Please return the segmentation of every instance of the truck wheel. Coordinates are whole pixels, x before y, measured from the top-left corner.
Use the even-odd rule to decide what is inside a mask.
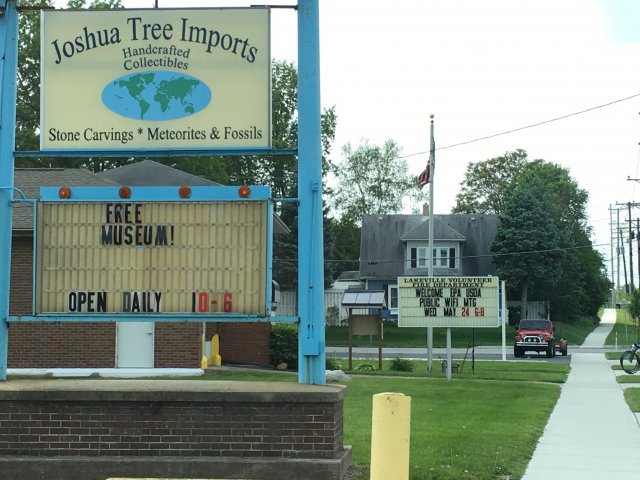
[[[552,341],[551,340],[547,346],[546,352],[546,356],[547,358],[551,358],[555,356],[555,343]]]
[[[524,357],[524,350],[522,347],[514,346],[514,357],[521,358],[519,357]]]

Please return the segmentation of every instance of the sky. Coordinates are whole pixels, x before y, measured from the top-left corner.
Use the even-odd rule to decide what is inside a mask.
[[[628,219],[626,203],[640,200],[640,160],[640,3],[636,0],[403,0],[320,0],[321,100],[323,107],[336,107],[337,131],[331,160],[340,162],[342,146],[349,142],[355,147],[365,140],[381,146],[388,138],[397,141],[412,173],[418,175],[427,163],[429,144],[429,117],[433,113],[437,151],[434,181],[434,213],[448,214],[455,203],[468,164],[493,158],[516,149],[526,149],[530,159],[542,159],[565,167],[580,187],[589,193],[588,215],[596,249],[602,253],[609,268],[611,239],[610,208],[620,210],[620,223]],[[296,11],[292,9],[272,10],[272,59],[297,61]],[[157,0],[160,8],[243,6],[264,2],[201,0]],[[153,8],[155,0],[122,0],[128,8]],[[632,219],[640,218],[640,208],[632,209]],[[282,1],[273,4],[295,5],[296,1]],[[503,135],[493,135],[543,123]],[[618,214],[613,210],[614,224]]]

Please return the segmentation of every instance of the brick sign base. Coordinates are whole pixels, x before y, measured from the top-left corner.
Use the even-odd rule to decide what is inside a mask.
[[[6,478],[62,480],[104,480],[109,477],[126,477],[263,479],[286,478],[305,480],[342,478],[351,462],[351,448],[343,446],[343,399],[347,388],[338,385],[314,386],[275,382],[240,382],[172,380],[10,380],[0,383],[0,470]]]

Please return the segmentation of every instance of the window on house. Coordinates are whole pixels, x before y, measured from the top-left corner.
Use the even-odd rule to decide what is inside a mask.
[[[449,268],[453,269],[456,268],[456,249],[452,247],[441,247],[433,249],[433,266],[437,268]]]
[[[428,251],[426,247],[412,247],[410,250],[410,268],[427,268],[427,251]]]
[[[398,287],[394,285],[389,285],[388,290],[388,307],[391,313],[397,313],[398,305]]]

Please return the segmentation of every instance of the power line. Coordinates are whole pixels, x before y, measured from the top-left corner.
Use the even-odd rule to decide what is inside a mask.
[[[640,92],[627,97],[619,99],[606,103],[568,114],[546,120],[490,135],[481,137],[474,139],[444,146],[442,147],[437,147],[436,150],[443,150],[457,147],[506,135],[527,129],[533,128],[579,115],[603,108],[635,98],[640,96]],[[427,151],[423,151],[396,157],[400,159],[430,153]]]

